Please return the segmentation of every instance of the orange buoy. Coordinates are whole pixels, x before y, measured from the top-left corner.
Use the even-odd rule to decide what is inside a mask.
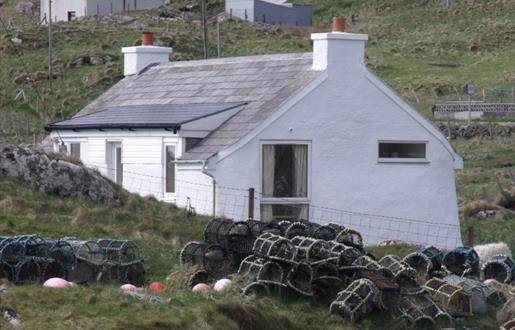
[[[153,291],[160,292],[164,292],[166,291],[166,287],[163,283],[159,282],[151,282],[148,286],[149,289]]]
[[[198,283],[200,284],[196,284],[192,289],[193,292],[196,293],[201,293],[199,294],[207,293],[209,290],[209,286],[207,284],[203,283]]]

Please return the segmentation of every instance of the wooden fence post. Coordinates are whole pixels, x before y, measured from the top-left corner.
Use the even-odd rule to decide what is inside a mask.
[[[468,226],[467,231],[467,242],[468,246],[473,247],[475,242],[474,241],[474,228],[472,226]]]
[[[249,188],[248,205],[248,219],[254,219],[254,209],[255,193],[255,189],[253,188]]]

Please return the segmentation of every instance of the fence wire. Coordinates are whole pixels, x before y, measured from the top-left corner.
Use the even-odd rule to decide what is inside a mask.
[[[284,198],[274,198],[274,200],[288,204],[293,209],[298,208],[300,213],[300,208],[308,208],[306,219],[287,219],[314,222],[322,224],[333,223],[356,230],[364,234],[366,244],[374,244],[386,241],[395,240],[426,245],[433,245],[441,247],[454,247],[462,244],[460,226],[422,219],[414,219],[366,213],[334,208],[308,203],[291,204],[291,200]],[[123,185],[127,190],[144,195],[152,195],[159,199],[174,203],[181,207],[186,207],[197,213],[241,221],[249,218],[249,189],[216,185],[214,189],[216,190],[215,200],[213,201],[213,184],[208,184],[174,178],[176,183],[180,188],[174,194],[172,199],[164,198],[163,191],[165,177],[131,171],[123,170]],[[253,202],[255,215],[261,214],[260,209],[264,197],[262,192],[256,190]],[[101,169],[107,171],[109,167],[95,166]],[[254,220],[260,220],[258,216]]]

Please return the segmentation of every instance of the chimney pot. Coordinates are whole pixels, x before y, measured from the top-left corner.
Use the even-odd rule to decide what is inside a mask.
[[[343,17],[334,17],[333,20],[333,31],[331,32],[345,32],[346,28],[346,19]]]
[[[154,37],[152,32],[143,32],[142,35],[142,46],[153,46],[154,42]]]

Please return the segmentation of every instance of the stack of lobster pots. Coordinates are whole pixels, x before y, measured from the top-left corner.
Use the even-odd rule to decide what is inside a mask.
[[[50,239],[35,235],[23,235],[11,237],[0,236],[0,278],[6,279],[14,283],[20,283],[43,282],[50,278],[59,277],[78,283],[96,281],[108,281],[143,285],[145,281],[145,268],[139,254],[136,244],[131,241],[127,241],[106,239],[97,241],[84,241],[74,238]]]
[[[379,259],[365,251],[361,233],[337,224],[322,225],[300,221],[273,221],[268,223],[252,220],[238,222],[226,219],[212,219],[204,230],[204,242],[188,242],[180,253],[181,265],[195,265],[202,269],[191,276],[190,285],[226,277],[239,277],[245,284],[242,290],[245,295],[264,294],[299,295],[310,297],[315,303],[327,306],[331,312],[340,315],[354,323],[373,312],[385,312],[390,314],[408,327],[452,327],[456,316],[480,314],[503,308],[512,297],[515,269],[510,257],[497,256],[479,267],[479,257],[470,247],[460,247],[445,253],[432,246],[424,247],[402,258],[388,254]]]

